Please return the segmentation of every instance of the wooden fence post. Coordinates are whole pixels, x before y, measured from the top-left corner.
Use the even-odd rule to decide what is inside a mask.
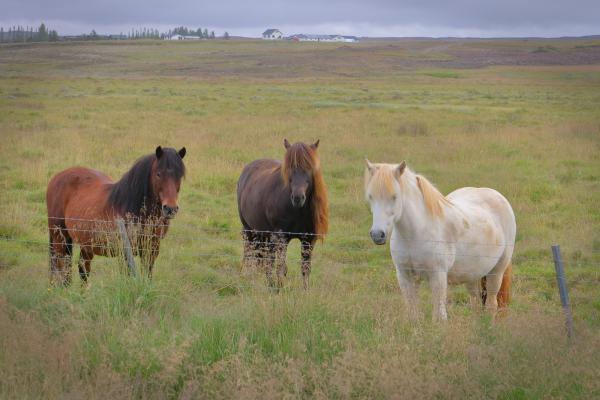
[[[552,252],[554,261],[557,280],[561,301],[564,313],[565,313],[566,321],[567,334],[569,338],[573,338],[573,322],[572,311],[570,306],[563,265],[559,245],[552,245]]]
[[[127,232],[123,218],[117,218],[116,221],[119,231],[121,239],[123,243],[123,248],[130,273],[133,277],[137,277],[136,267],[131,245]]]

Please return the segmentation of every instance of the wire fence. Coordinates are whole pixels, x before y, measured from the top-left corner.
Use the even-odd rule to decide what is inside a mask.
[[[393,267],[391,258],[405,255],[403,250],[398,250],[385,246],[375,246],[367,235],[321,235],[312,233],[203,227],[177,224],[178,231],[165,234],[164,229],[171,225],[162,221],[146,222],[133,220],[126,223],[127,230],[134,252],[138,254],[148,248],[154,240],[173,240],[190,248],[183,250],[186,256],[207,261],[216,260],[226,260],[232,263],[241,262],[243,253],[247,252],[244,260],[257,263],[268,261],[276,262],[286,255],[281,242],[285,236],[308,238],[311,243],[316,239],[326,239],[315,257],[317,263],[335,264],[353,268]],[[394,240],[408,250],[417,246],[421,255],[433,258],[444,259],[482,260],[486,262],[498,259],[502,251],[508,247],[512,251],[515,244],[413,239],[403,237]],[[68,235],[83,238],[83,243],[73,244],[118,256],[122,254],[123,243],[119,238],[116,222],[112,220],[73,218],[55,218],[52,223],[69,226]],[[48,230],[53,241],[0,236],[4,249],[0,258],[0,269],[11,266],[4,260],[9,256],[20,259],[28,258],[38,260],[43,251],[47,254],[48,248],[65,246],[65,229],[54,227]],[[600,251],[592,250],[587,258],[577,262],[600,276]],[[547,243],[536,247],[548,249],[547,255],[532,257],[531,262],[545,262],[551,267],[552,259],[550,247]],[[410,272],[418,274],[436,272],[430,267],[415,265],[409,268]],[[542,277],[527,277],[516,274],[516,279],[543,279]],[[23,246],[28,250],[34,250],[33,254],[22,254]],[[55,260],[67,259],[59,254],[53,254]],[[8,243],[14,245],[13,254],[9,254]],[[76,261],[76,253],[67,260]],[[545,279],[555,279],[550,273]],[[528,260],[520,256],[520,262]],[[257,240],[248,240],[254,236]],[[265,251],[265,246],[272,246]],[[93,262],[97,263],[97,256]]]
[[[177,231],[166,234],[170,224],[159,221],[144,222],[140,221],[73,219],[59,219],[47,230],[49,240],[22,238],[0,234],[0,271],[13,265],[38,267],[45,267],[51,282],[68,283],[72,282],[72,265],[75,260],[81,279],[86,282],[90,273],[90,254],[102,254],[114,257],[94,257],[93,263],[109,265],[109,273],[122,275],[124,270],[137,277],[134,255],[139,255],[142,262],[141,274],[151,274],[153,261],[149,265],[147,255],[156,253],[160,241],[165,238],[178,244],[177,249],[171,248],[166,256],[171,264],[180,262],[179,252],[184,254],[183,264],[190,268],[197,267],[190,262],[190,258],[203,265],[215,263],[252,272],[261,269],[265,272],[268,286],[232,273],[225,281],[203,285],[218,294],[245,291],[273,289],[296,279],[287,279],[287,246],[291,238],[300,238],[300,258],[303,286],[308,287],[305,272],[315,243],[325,239],[315,261],[316,265],[341,267],[345,269],[376,268],[392,268],[395,263],[399,280],[404,275],[420,278],[440,272],[446,273],[449,283],[472,281],[474,274],[468,268],[478,261],[490,272],[485,276],[490,279],[505,274],[491,272],[497,263],[507,251],[515,261],[548,266],[541,269],[537,268],[527,274],[513,273],[514,285],[521,295],[554,298],[558,286],[569,338],[573,335],[572,305],[587,310],[596,307],[595,299],[588,294],[600,286],[600,250],[593,249],[585,256],[579,249],[573,266],[582,266],[578,271],[570,267],[567,280],[559,247],[540,244],[537,248],[546,250],[529,258],[514,254],[515,244],[420,239],[394,236],[389,246],[375,246],[367,235],[322,235],[313,233],[203,227],[195,225],[178,226]],[[324,283],[330,291],[333,286],[343,287],[344,282],[329,279]],[[570,305],[566,282],[573,288],[584,287],[572,293]],[[398,286],[391,281],[383,284],[389,290]],[[74,254],[72,245],[78,246],[83,256]],[[480,296],[487,291],[482,284],[479,288]],[[441,265],[453,265],[451,272]],[[552,267],[554,260],[556,276]]]
[[[39,253],[35,254],[15,255],[15,263],[0,262],[0,269],[6,269],[26,262],[27,266],[39,268],[40,272],[44,273],[48,271],[48,255]],[[192,253],[190,257],[206,259],[209,258],[215,261],[222,260],[226,260],[228,266],[233,267],[240,268],[242,256],[238,255],[211,252],[209,253]],[[395,270],[391,260],[387,263],[379,263],[375,265],[359,265],[355,262],[351,263],[342,261],[334,261],[326,266],[332,265],[343,268],[356,270],[361,269],[386,269]],[[552,284],[556,283],[556,278],[553,271],[549,270],[547,274],[533,276],[520,274],[517,272],[513,279],[518,282],[539,282],[548,284]],[[124,272],[126,267],[125,260],[115,257],[97,257],[92,260],[92,264],[95,266],[101,265],[109,267],[118,267],[118,270]],[[587,271],[584,277],[569,280],[570,283],[583,282],[600,284],[600,273],[597,272],[591,276]],[[78,256],[74,256],[52,257],[56,260],[62,260],[76,266],[78,262]],[[266,259],[263,257],[251,257],[246,258],[257,263],[257,264],[250,267],[258,266],[258,263]],[[411,269],[410,272],[432,272],[432,269]],[[271,261],[276,261],[276,257],[271,257]],[[487,274],[488,278],[496,274]],[[600,265],[594,265],[595,268],[600,268]],[[291,266],[288,260],[287,265]],[[316,265],[324,264],[320,262]],[[199,261],[198,265],[202,265]],[[142,273],[146,272],[142,269]]]

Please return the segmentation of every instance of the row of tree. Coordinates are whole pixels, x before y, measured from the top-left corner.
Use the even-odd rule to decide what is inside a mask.
[[[144,28],[138,29],[132,29],[127,35],[127,39],[158,39],[163,38],[164,35],[160,33],[158,29],[150,28]]]
[[[151,28],[146,28],[132,29],[126,34],[122,33],[117,35],[98,35],[94,29],[90,34],[85,34],[74,36],[63,37],[63,39],[70,40],[121,40],[128,39],[132,40],[139,39],[166,39],[175,35],[192,36],[204,39],[216,39],[215,32],[200,28],[196,30],[181,26],[160,34],[159,29]],[[10,27],[6,30],[0,26],[0,42],[34,42],[59,41],[59,36],[56,30],[49,30],[43,22],[38,28],[17,26]],[[222,37],[229,40],[230,35],[226,31]]]
[[[0,42],[38,42],[57,41],[59,40],[59,36],[56,30],[48,30],[48,29],[43,22],[36,30],[32,27],[14,26],[10,27],[6,30],[2,27],[0,27]]]
[[[192,36],[204,39],[217,39],[214,31],[208,31],[208,29],[197,28],[196,30],[181,26],[180,26],[161,33],[158,29],[145,27],[136,29],[132,28],[125,36],[123,33],[117,35],[97,36],[94,31],[87,37],[95,37],[98,39],[128,39],[132,40],[139,39],[168,39],[175,35]],[[226,31],[223,36],[224,39],[229,39],[230,35]]]
[[[215,34],[214,30],[209,33],[208,29],[197,28],[197,30],[190,29],[184,26],[180,26],[168,31],[166,36],[170,37],[177,34],[184,36],[195,36],[200,38],[209,39],[215,39]]]

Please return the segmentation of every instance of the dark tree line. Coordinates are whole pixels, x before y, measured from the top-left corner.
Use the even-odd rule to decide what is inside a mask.
[[[127,35],[127,39],[160,39],[162,36],[158,29],[144,27],[140,29],[132,29]]]
[[[196,30],[181,26],[169,30],[169,31],[161,33],[158,29],[145,27],[141,28],[132,28],[129,32],[111,35],[100,35],[94,30],[87,34],[59,37],[57,30],[49,30],[43,22],[37,29],[30,27],[14,26],[10,27],[6,30],[0,26],[0,42],[51,42],[61,40],[121,40],[128,39],[132,40],[139,39],[165,39],[177,35],[197,37],[201,39],[216,39],[215,32],[207,29],[197,28]],[[228,32],[225,32],[221,38],[230,39]]]
[[[215,39],[215,31],[208,32],[208,29],[205,28],[203,31],[202,28],[195,29],[197,30],[190,29],[184,26],[180,26],[169,30],[166,35],[168,38],[174,35],[191,36],[195,36],[201,39]]]
[[[151,28],[131,29],[126,36],[127,39],[164,39],[169,38],[175,35],[192,36],[204,39],[216,39],[215,31],[209,31],[206,29],[199,28],[195,30],[183,26],[179,26],[162,33],[160,33],[158,29]],[[226,32],[223,37],[228,39],[230,35]]]
[[[56,30],[49,30],[43,22],[36,30],[32,27],[14,26],[10,27],[6,30],[2,27],[0,27],[0,42],[40,42],[57,41],[59,40],[59,36]]]

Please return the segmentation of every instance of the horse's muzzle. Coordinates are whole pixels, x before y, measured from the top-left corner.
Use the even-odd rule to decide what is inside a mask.
[[[162,213],[164,218],[170,219],[174,218],[177,213],[179,209],[179,207],[177,206],[172,207],[167,205],[163,205],[162,208]]]
[[[374,243],[378,245],[382,245],[386,243],[386,235],[384,231],[378,230],[370,230],[370,235]]]
[[[294,208],[300,208],[304,206],[306,200],[306,196],[304,195],[292,195],[291,198],[291,202]]]

